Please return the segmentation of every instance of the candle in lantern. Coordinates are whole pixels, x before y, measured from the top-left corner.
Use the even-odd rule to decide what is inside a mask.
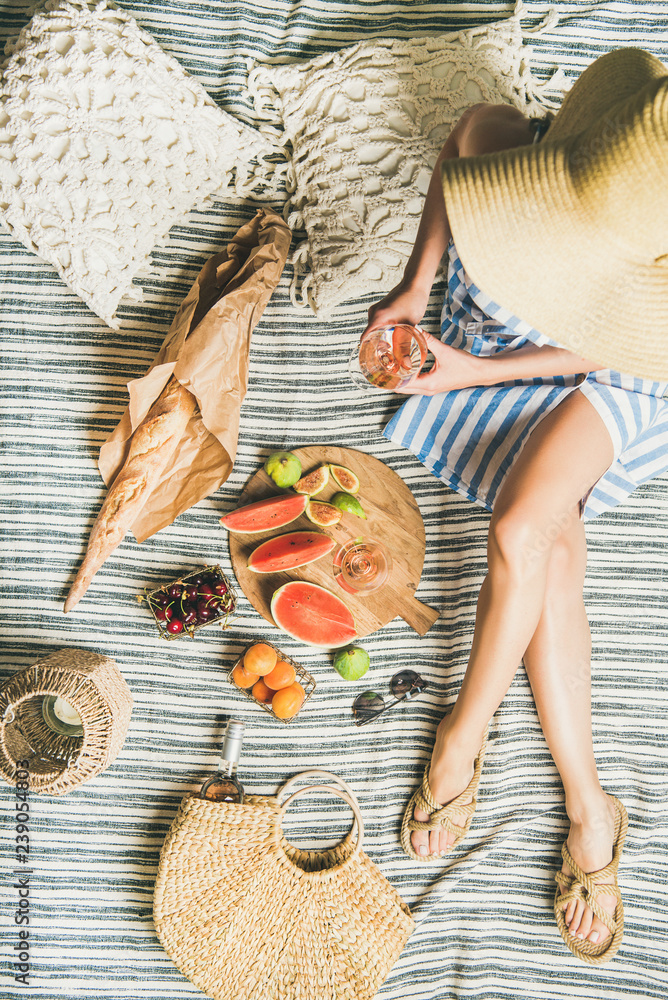
[[[52,695],[43,699],[42,708],[42,715],[46,724],[52,731],[62,735],[83,736],[83,727],[80,715],[69,703],[59,696]]]
[[[70,705],[61,697],[57,697],[53,706],[53,710],[56,716],[63,722],[69,725],[82,726],[81,718],[74,708]]]

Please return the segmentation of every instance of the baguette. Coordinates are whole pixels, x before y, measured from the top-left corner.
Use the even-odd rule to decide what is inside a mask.
[[[68,594],[64,607],[65,613],[69,612],[85,594],[94,576],[104,562],[121,541],[144,505],[176,447],[197,405],[195,397],[172,376],[159,396],[152,405],[144,419],[133,432],[127,457],[112,484],[100,511],[92,527],[85,556]]]

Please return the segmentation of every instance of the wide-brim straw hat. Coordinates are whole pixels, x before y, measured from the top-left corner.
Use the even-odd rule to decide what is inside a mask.
[[[542,142],[477,157],[446,159],[441,166],[445,205],[458,253],[470,277],[488,296],[561,346],[598,365],[659,380],[668,380],[668,70],[658,59],[640,49],[614,50],[593,62],[574,83]]]

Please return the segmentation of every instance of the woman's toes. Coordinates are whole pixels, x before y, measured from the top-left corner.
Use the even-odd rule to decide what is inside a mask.
[[[577,900],[575,910],[572,918],[569,924],[569,931],[576,936],[578,933],[580,924],[585,911],[585,906],[582,900]]]
[[[584,935],[593,943],[602,943],[606,938],[610,936],[610,932],[606,925],[596,917],[593,915],[591,926],[587,935]]]
[[[449,853],[455,841],[455,835],[443,827],[432,831],[416,830],[411,833],[411,842],[414,849],[419,856],[429,856],[438,857]],[[422,810],[415,808],[413,814],[414,819],[421,822],[429,820],[429,814]]]
[[[411,832],[411,844],[418,855],[425,856],[430,853],[430,835],[429,831],[418,830]],[[423,822],[428,821],[429,814],[422,810],[415,808],[413,815],[415,820]]]
[[[441,828],[439,840],[439,853],[443,855],[449,852],[454,842],[454,836],[444,829]]]
[[[583,940],[587,938],[592,928],[592,923],[594,916],[592,910],[588,907],[586,907],[577,931],[577,936]]]

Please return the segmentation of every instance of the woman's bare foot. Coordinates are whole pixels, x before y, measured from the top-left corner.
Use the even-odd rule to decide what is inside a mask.
[[[474,772],[474,763],[482,741],[482,733],[472,741],[468,738],[463,739],[452,728],[449,715],[438,726],[429,774],[429,784],[435,799],[438,803],[445,805],[461,794],[468,787]],[[442,828],[432,831],[412,831],[411,842],[416,852],[423,856],[430,855],[437,856],[446,853],[453,845],[456,835],[449,831]],[[416,808],[413,814],[414,819],[423,822],[429,820],[429,814]],[[463,826],[466,820],[466,814],[454,813],[452,819],[453,823]],[[472,796],[465,801],[472,802]]]
[[[573,859],[583,871],[590,873],[604,868],[612,859],[615,822],[615,806],[610,797],[601,792],[594,801],[588,803],[586,809],[569,812],[571,826],[567,842],[568,849]],[[565,906],[565,920],[570,932],[578,938],[600,944],[611,934],[605,925],[582,900],[573,900]],[[598,900],[603,909],[613,915],[618,901],[614,895],[600,894]],[[561,870],[568,875],[572,874],[565,863]]]

